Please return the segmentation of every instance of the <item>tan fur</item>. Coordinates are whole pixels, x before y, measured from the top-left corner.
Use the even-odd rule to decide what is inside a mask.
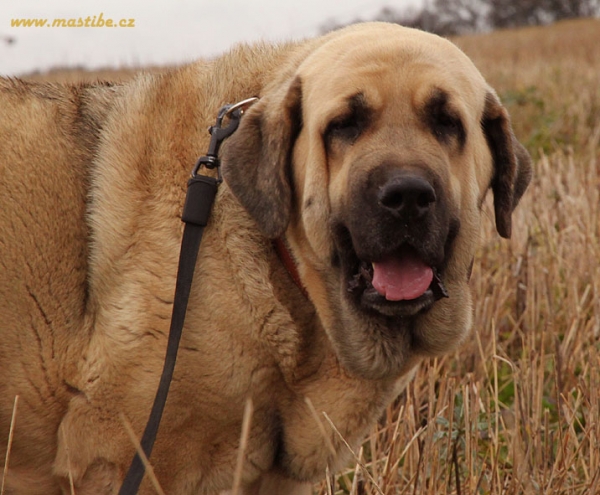
[[[507,222],[528,181],[526,156],[514,157],[510,127],[491,90],[467,58],[448,41],[416,31],[385,24],[365,24],[302,43],[278,46],[241,47],[212,62],[199,62],[163,75],[143,75],[124,85],[55,86],[0,79],[0,391],[0,460],[4,457],[14,397],[20,397],[7,481],[8,494],[67,494],[72,476],[77,494],[115,494],[134,453],[120,416],[124,415],[139,435],[146,422],[162,368],[182,229],[180,217],[189,170],[208,145],[207,129],[220,105],[258,94],[262,99],[243,118],[239,130],[224,147],[224,178],[202,245],[175,374],[151,462],[166,494],[217,493],[232,487],[244,407],[250,397],[254,405],[242,483],[247,494],[310,493],[310,482],[322,477],[326,466],[338,470],[349,458],[347,449],[320,413],[325,412],[348,442],[355,447],[408,381],[422,357],[455,348],[467,334],[472,316],[467,274],[478,237],[481,201],[496,174],[509,189],[520,180],[520,191],[499,204]],[[462,226],[444,279],[450,295],[419,318],[414,330],[418,345],[365,340],[329,263],[334,249],[328,222],[351,203],[348,186],[354,174],[366,172],[391,155],[402,164],[422,160],[438,175]],[[417,118],[433,82],[449,91],[464,118],[466,141],[463,151],[441,145]],[[359,88],[376,106],[373,126],[355,145],[324,151],[321,133],[344,104],[343,99]],[[263,155],[254,187],[272,188],[276,180],[282,181],[280,193],[266,197],[267,228],[257,229],[264,220],[245,199],[244,168],[256,160],[256,152]],[[273,249],[269,238],[283,228],[310,300],[295,286]],[[504,144],[499,152],[489,149],[484,122],[487,114],[502,121],[496,132]],[[287,158],[291,157],[293,185],[285,183]],[[324,440],[310,407],[317,411],[328,438]],[[495,155],[509,157],[505,173]],[[146,479],[139,493],[155,493]],[[299,109],[303,123],[293,122]],[[269,131],[256,134],[257,124]]]

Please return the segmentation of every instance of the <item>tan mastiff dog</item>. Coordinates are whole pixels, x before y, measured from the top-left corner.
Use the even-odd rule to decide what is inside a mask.
[[[493,190],[497,229],[504,238],[511,233],[511,214],[530,179],[530,159],[512,134],[507,112],[468,58],[448,41],[420,31],[377,23],[357,25],[308,42],[278,46],[240,47],[212,62],[199,62],[163,75],[143,75],[123,85],[49,85],[2,79],[0,91],[0,459],[4,463],[11,417],[15,422],[4,492],[11,495],[72,493],[95,495],[116,494],[135,450],[123,423],[129,422],[139,437],[146,423],[163,364],[182,229],[180,217],[189,170],[208,147],[207,128],[221,105],[257,95],[262,99],[247,111],[237,132],[223,145],[223,183],[202,245],[173,383],[151,461],[158,480],[166,494],[215,494],[232,488],[245,405],[250,398],[253,407],[240,484],[245,494],[308,494],[327,466],[336,471],[349,460],[348,450],[323,413],[351,446],[357,446],[423,358],[455,349],[470,331],[472,305],[468,284],[487,189]],[[293,257],[305,294],[295,283],[272,245],[280,237]],[[139,493],[156,493],[146,478]],[[20,399],[13,419],[15,396]]]

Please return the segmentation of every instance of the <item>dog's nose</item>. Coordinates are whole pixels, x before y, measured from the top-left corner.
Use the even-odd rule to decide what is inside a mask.
[[[425,179],[421,177],[413,175],[405,175],[393,178],[383,185],[379,191],[378,200],[381,206],[389,211],[396,216],[401,216],[411,218],[421,218],[427,215],[436,200],[436,195],[433,186]]]

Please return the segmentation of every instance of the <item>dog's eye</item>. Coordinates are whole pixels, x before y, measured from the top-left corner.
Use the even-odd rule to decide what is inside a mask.
[[[373,112],[367,103],[366,99],[361,92],[348,99],[348,106],[346,112],[333,119],[326,128],[324,135],[325,142],[327,146],[331,146],[334,142],[338,141],[345,144],[352,144],[358,139],[368,126],[371,120]]]
[[[451,137],[458,138],[461,144],[464,142],[465,132],[460,118],[445,111],[442,111],[437,115],[433,124],[433,130],[438,140],[445,142]]]
[[[466,139],[466,135],[463,123],[458,112],[449,105],[448,96],[445,92],[439,90],[434,93],[425,110],[426,120],[431,130],[438,141],[445,144],[449,144],[453,139],[457,139],[460,146],[464,145]]]
[[[437,131],[446,134],[456,134],[460,131],[461,123],[459,119],[443,111],[437,118],[436,123]]]
[[[362,129],[362,125],[356,117],[355,115],[351,115],[334,119],[328,126],[325,133],[325,139],[327,143],[331,143],[332,141],[337,139],[345,141],[353,144],[360,135]]]

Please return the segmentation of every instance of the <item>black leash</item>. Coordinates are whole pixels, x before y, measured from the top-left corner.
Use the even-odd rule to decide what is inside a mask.
[[[185,316],[199,248],[205,227],[207,223],[218,187],[222,181],[218,152],[223,140],[235,132],[246,107],[255,102],[258,98],[251,98],[235,104],[222,107],[218,114],[215,125],[210,128],[211,139],[207,155],[200,158],[195,165],[188,186],[182,219],[185,224],[180,253],[172,315],[165,360],[163,370],[151,412],[140,443],[146,458],[150,457],[164,409],[174,369]],[[136,495],[145,473],[145,467],[138,453],[136,452],[118,495]],[[217,178],[197,174],[201,166],[217,170]],[[222,124],[225,117],[230,119],[229,125],[223,129]]]

